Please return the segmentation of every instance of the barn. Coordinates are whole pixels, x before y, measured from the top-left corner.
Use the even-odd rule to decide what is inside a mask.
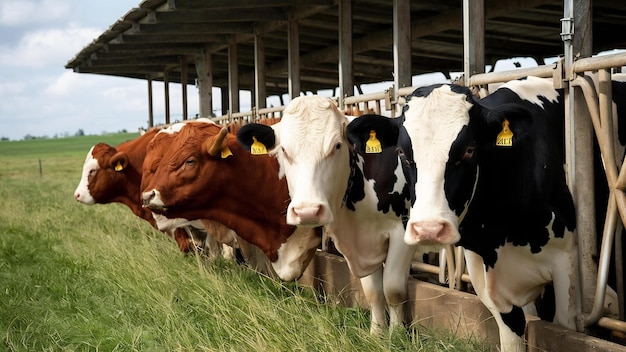
[[[346,111],[372,111],[387,116],[398,116],[405,99],[414,89],[413,76],[439,72],[447,79],[483,92],[494,84],[526,76],[553,78],[554,85],[566,91],[566,176],[576,204],[577,238],[579,247],[580,299],[577,329],[581,334],[564,334],[564,341],[547,338],[563,331],[543,322],[529,322],[526,337],[537,349],[552,350],[555,343],[581,343],[596,328],[615,330],[619,336],[625,333],[622,246],[618,223],[626,223],[626,181],[613,149],[610,80],[626,63],[626,54],[611,50],[624,48],[626,44],[620,35],[626,15],[626,3],[617,1],[532,0],[476,1],[343,0],[259,1],[145,0],[129,11],[67,63],[66,67],[78,73],[100,74],[145,80],[150,103],[147,109],[148,127],[155,125],[152,90],[153,84],[163,84],[165,89],[165,124],[174,123],[169,106],[169,84],[182,84],[182,120],[190,119],[187,89],[197,87],[199,106],[192,109],[200,117],[210,117],[225,123],[236,121],[252,122],[264,117],[279,117],[286,99],[330,89],[340,108]],[[340,292],[347,286],[354,287],[355,296],[344,297],[348,305],[359,301],[359,287],[342,266],[341,259],[319,252],[305,277],[312,285],[327,281],[326,290]],[[608,204],[594,205],[593,155],[594,135],[605,158],[607,184],[611,193]],[[412,290],[428,297],[439,297],[437,304],[459,307],[469,295],[414,281]],[[602,317],[603,299],[609,277],[609,263],[613,252],[619,304],[619,319]],[[480,331],[486,339],[498,339],[491,333],[493,322],[483,322],[489,313],[475,308],[464,310],[465,334]],[[498,60],[518,57],[534,59],[536,66],[494,73]],[[363,94],[363,85],[388,81],[388,87],[376,93]],[[596,229],[597,207],[608,209],[605,228]],[[448,274],[448,281],[458,288],[466,277],[459,270],[457,275]],[[221,111],[214,110],[213,88],[221,89]],[[250,92],[250,109],[242,109],[241,91]],[[416,305],[413,315],[433,317],[433,311],[419,311]],[[268,106],[268,97],[278,97],[282,106]],[[458,321],[438,322],[432,317],[432,324],[456,325]],[[606,341],[606,350],[618,350],[619,346]],[[439,273],[439,268],[420,268],[419,270]],[[585,78],[592,73],[598,77],[595,81]],[[426,297],[411,297],[413,301]]]

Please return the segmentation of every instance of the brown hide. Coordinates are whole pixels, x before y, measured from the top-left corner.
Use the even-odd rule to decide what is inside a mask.
[[[208,219],[217,221],[236,231],[239,236],[261,248],[271,261],[276,261],[278,257],[277,250],[295,230],[294,226],[287,225],[285,216],[289,198],[286,180],[278,178],[278,164],[275,158],[268,156],[253,156],[239,145],[234,135],[230,134],[226,135],[226,142],[233,155],[222,160],[219,153],[214,157],[208,155],[204,147],[206,140],[214,137],[223,128],[217,125],[193,121],[186,124],[178,133],[170,134],[161,133],[150,142],[144,165],[144,176],[141,187],[143,191],[158,190],[166,209],[152,209],[169,217],[180,217],[188,219]]]
[[[148,143],[161,129],[153,128],[134,140],[128,141],[113,147],[103,143],[97,144],[92,151],[92,155],[98,162],[100,169],[94,175],[89,177],[89,190],[96,203],[103,204],[118,202],[128,206],[134,214],[147,221],[156,228],[156,224],[151,212],[147,209],[142,207],[140,188],[142,176],[142,169]],[[192,250],[194,245],[185,229],[179,227],[171,234],[181,251],[188,252]],[[216,223],[211,226],[209,234],[216,232],[220,234],[226,234],[230,229]],[[116,171],[117,160],[121,155],[125,156],[126,164],[122,170]]]

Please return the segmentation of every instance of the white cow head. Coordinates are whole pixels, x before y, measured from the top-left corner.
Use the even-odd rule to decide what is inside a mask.
[[[287,223],[300,226],[319,226],[331,223],[334,217],[333,210],[340,206],[344,196],[350,174],[350,148],[345,131],[349,121],[337,108],[331,99],[318,96],[302,96],[292,100],[286,107],[281,122],[270,127],[256,124],[245,125],[238,134],[239,141],[255,152],[266,147],[270,154],[275,154],[287,179],[291,201],[287,211]]]

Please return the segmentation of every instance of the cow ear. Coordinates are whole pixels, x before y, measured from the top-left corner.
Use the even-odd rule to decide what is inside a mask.
[[[126,153],[124,152],[117,152],[110,160],[110,165],[115,171],[120,172],[126,169],[129,163],[128,157]]]
[[[237,139],[240,144],[241,145],[255,155],[262,154],[267,154],[269,150],[275,147],[276,143],[276,135],[273,127],[254,123],[243,126],[237,133]],[[272,126],[277,126],[280,124],[276,124]]]
[[[498,147],[513,147],[525,138],[533,124],[532,113],[528,110],[517,104],[503,104],[491,109],[482,108],[482,114],[481,122],[474,125],[473,132],[478,142],[492,144]]]
[[[388,118],[383,116],[372,114],[367,114],[356,118],[347,125],[347,137],[349,141],[359,153],[379,153],[384,149],[390,147],[396,147],[399,133],[399,118]]]

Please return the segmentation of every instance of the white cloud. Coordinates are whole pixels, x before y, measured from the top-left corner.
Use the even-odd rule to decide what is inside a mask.
[[[0,4],[0,25],[13,27],[18,26],[31,26],[34,24],[38,24],[61,20],[67,16],[70,12],[71,8],[69,4],[65,2],[56,0],[31,1],[25,0],[3,0]]]
[[[15,48],[7,47],[0,47],[0,65],[18,67],[41,67],[57,65],[64,66],[66,62],[91,41],[100,34],[100,31],[94,28],[69,28],[65,29],[57,29],[41,30],[28,33],[21,39]]]

